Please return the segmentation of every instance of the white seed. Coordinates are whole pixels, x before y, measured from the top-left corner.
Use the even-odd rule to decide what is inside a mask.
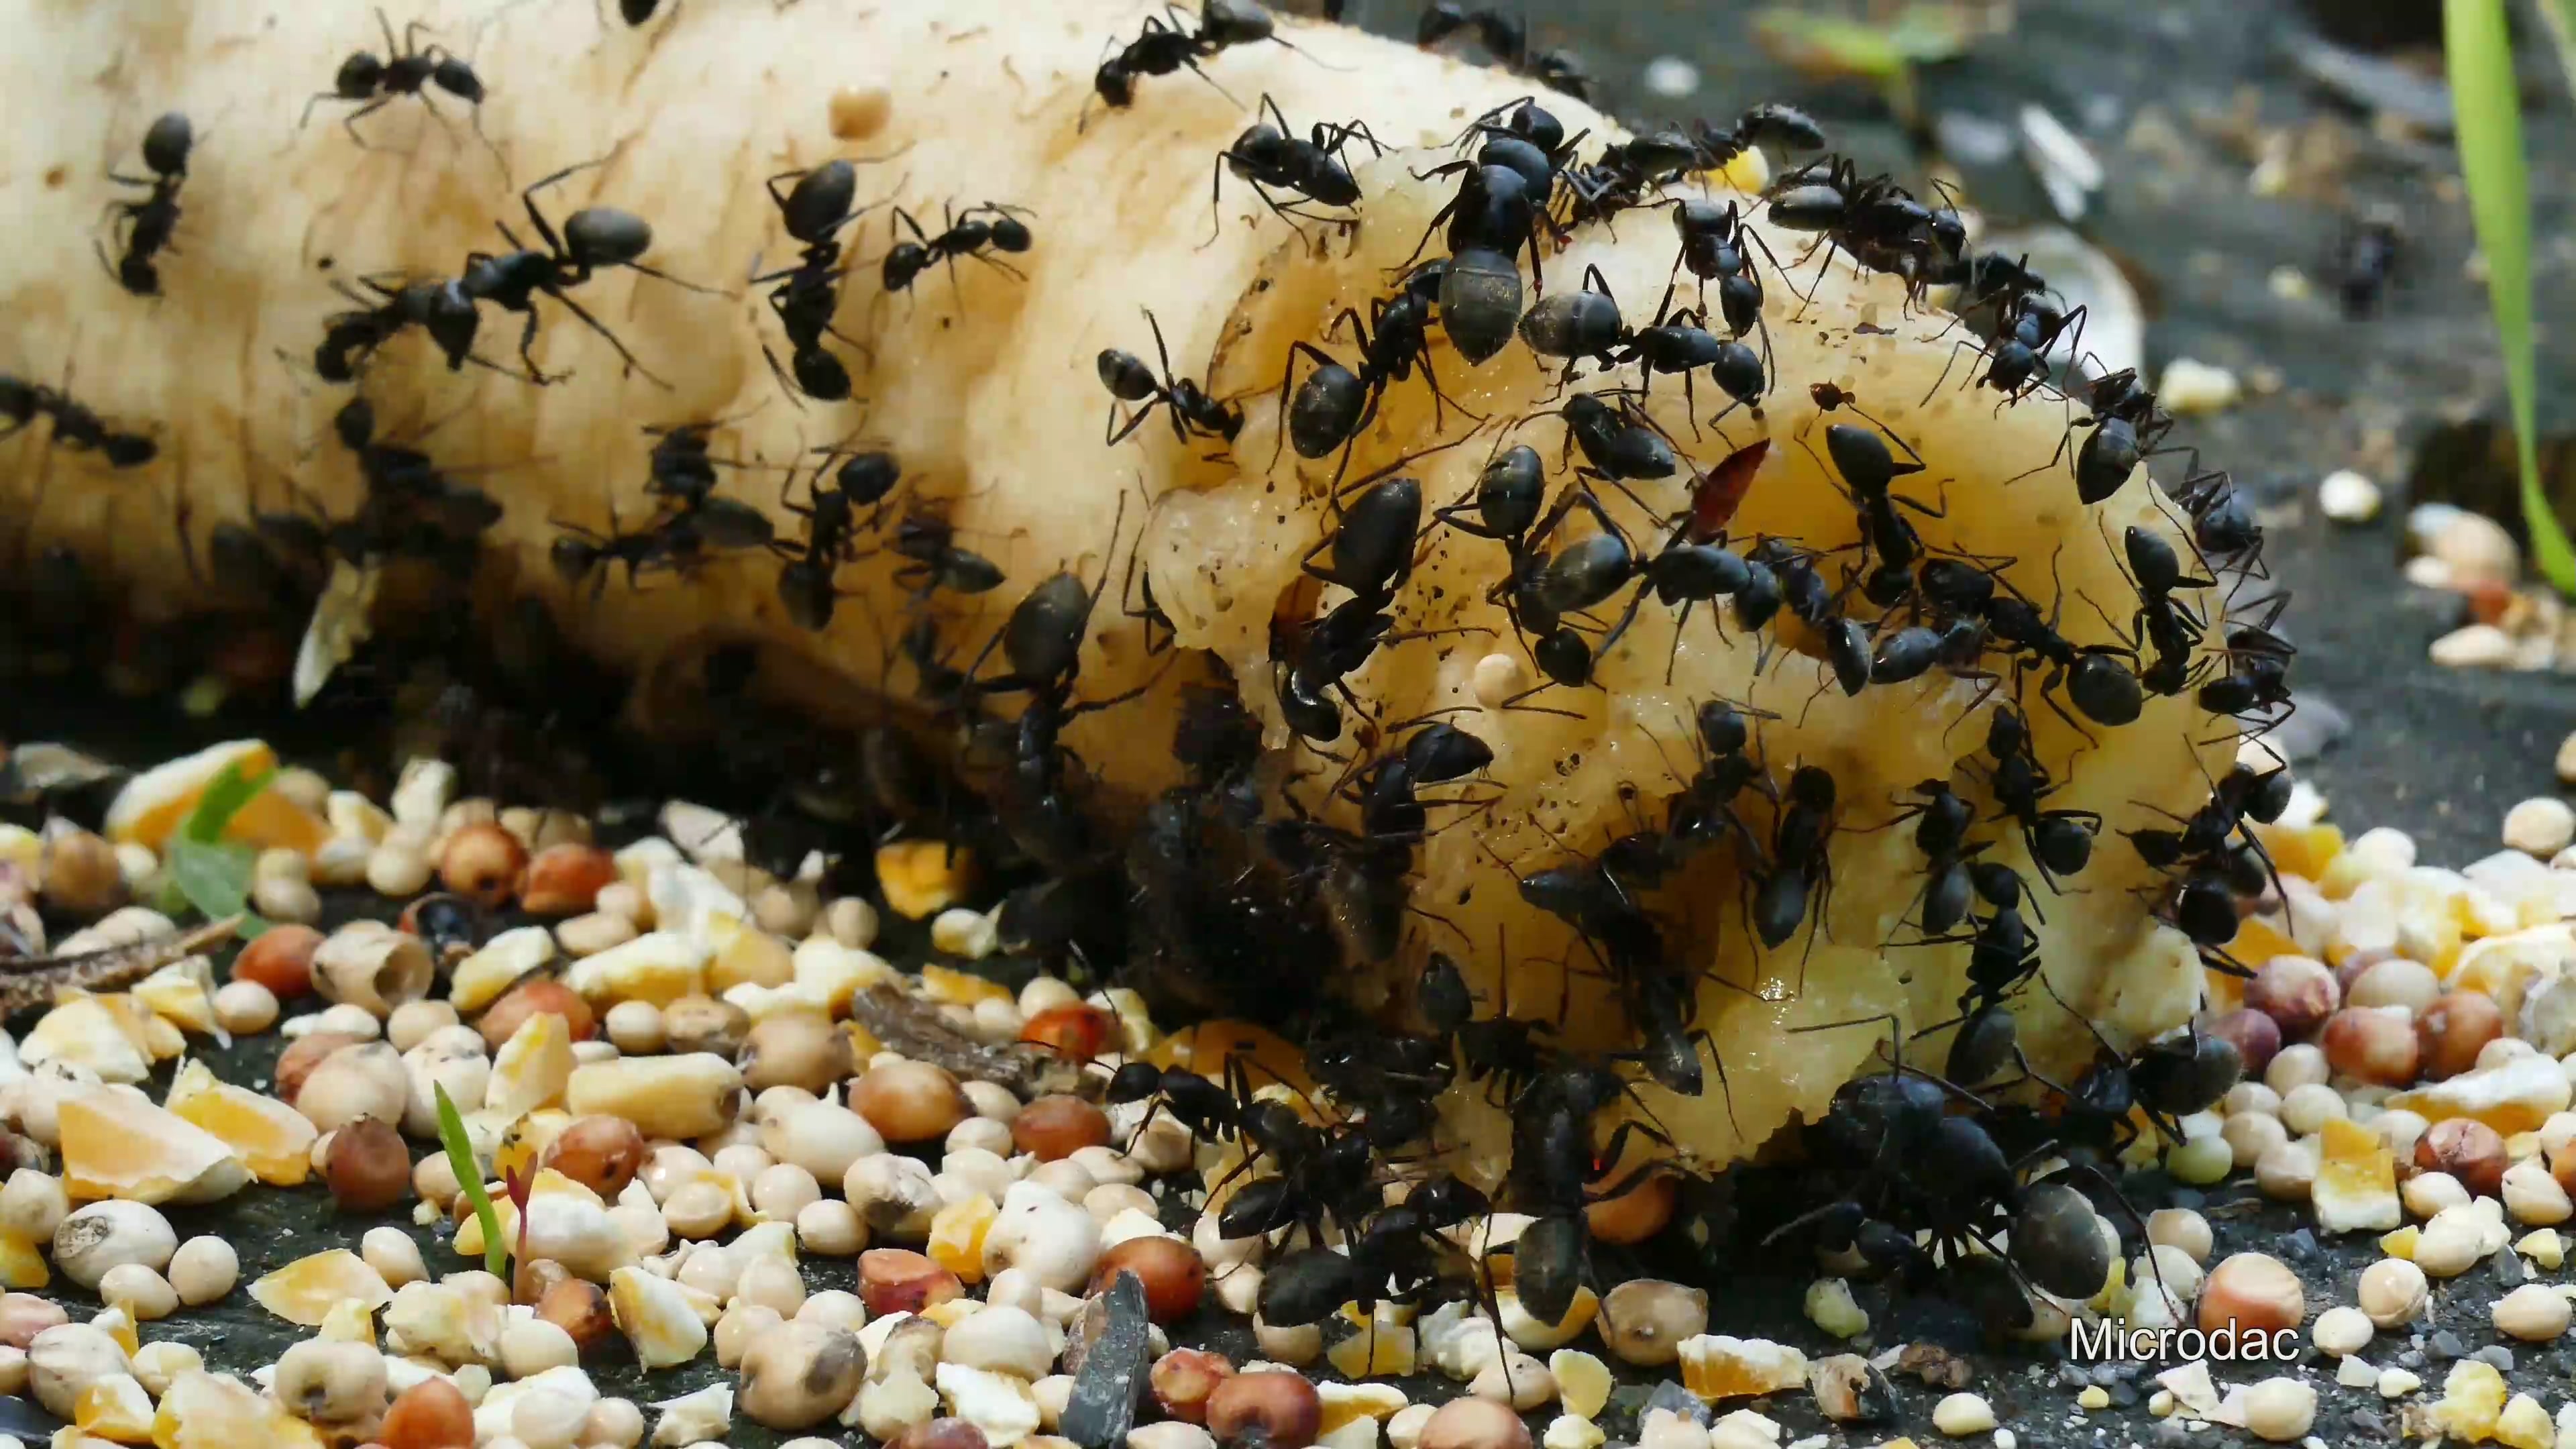
[[[2206,1186],[2223,1180],[2235,1166],[2233,1148],[2223,1135],[2212,1135],[2188,1139],[2167,1153],[2165,1167],[2178,1180],[2194,1186]]]
[[[2400,1187],[2400,1194],[2408,1213],[2428,1220],[2443,1209],[2468,1204],[2472,1196],[2457,1178],[2446,1172],[2425,1171],[2406,1180]]]
[[[1087,1279],[1102,1250],[1101,1227],[1086,1211],[1049,1191],[1026,1183],[1013,1183],[1002,1197],[1000,1213],[988,1229],[981,1253],[987,1273],[1015,1267],[1025,1271],[1043,1286],[1066,1292],[1076,1292]]]
[[[2452,631],[2434,640],[2428,650],[2429,658],[2438,665],[2453,668],[2490,668],[2502,666],[2514,656],[2515,646],[2512,637],[2494,625],[2474,623]]]
[[[856,1333],[866,1326],[868,1320],[864,1303],[856,1294],[845,1290],[829,1289],[808,1296],[795,1315],[795,1321],[815,1323],[828,1327],[837,1327]]]
[[[2281,1096],[2262,1081],[2241,1081],[2229,1091],[2220,1104],[2220,1112],[2230,1117],[2243,1113],[2257,1113],[2277,1116],[2281,1105]]]
[[[1994,1430],[1997,1426],[1997,1420],[1989,1403],[1981,1395],[1965,1392],[1948,1394],[1936,1404],[1933,1416],[1935,1428],[1949,1437],[1962,1437]]]
[[[278,1019],[280,1003],[268,988],[256,981],[236,980],[219,987],[213,996],[213,1007],[217,1023],[227,1031],[239,1035],[249,1035],[264,1031]]]
[[[65,1216],[52,1237],[52,1256],[56,1267],[80,1286],[95,1290],[109,1268],[135,1262],[157,1271],[171,1263],[178,1242],[168,1219],[154,1207],[134,1202],[111,1200],[87,1205]]]
[[[309,925],[321,915],[321,900],[315,887],[303,879],[269,878],[255,881],[251,893],[251,903],[260,914],[273,920]]]
[[[380,895],[390,898],[406,898],[419,893],[427,884],[431,876],[431,864],[423,851],[400,841],[387,840],[378,844],[368,856],[365,867],[365,882]]]
[[[661,1205],[663,1221],[671,1232],[692,1241],[713,1238],[731,1223],[734,1213],[732,1201],[725,1189],[712,1182],[700,1181],[686,1184],[674,1191]]]
[[[2370,1119],[2368,1124],[2399,1161],[2408,1161],[2412,1159],[2417,1141],[2429,1127],[2429,1121],[2420,1114],[2408,1109],[2386,1109]]]
[[[2448,1279],[2465,1272],[2484,1257],[2482,1225],[2469,1208],[2461,1207],[2440,1211],[2421,1228],[2412,1257],[2414,1265],[2430,1276]]]
[[[601,909],[560,921],[554,928],[555,938],[566,954],[578,958],[592,956],[635,940],[639,934],[634,922],[628,918]]]
[[[2532,797],[2519,802],[2508,811],[2503,820],[2502,841],[2506,846],[2539,857],[2550,857],[2576,841],[2576,808],[2555,797]]]
[[[2341,1094],[2325,1083],[2306,1083],[2293,1088],[2283,1094],[2279,1120],[2293,1135],[2304,1136],[2320,1132],[2327,1121],[2349,1118],[2349,1109]]]
[[[405,1284],[427,1279],[428,1273],[418,1245],[410,1235],[395,1227],[382,1226],[368,1230],[361,1240],[361,1258],[392,1287],[399,1288]]]
[[[399,1051],[409,1051],[429,1038],[431,1034],[443,1028],[459,1024],[459,1012],[453,1004],[445,1000],[423,999],[403,1003],[395,1007],[387,1019],[385,1029],[386,1039]]]
[[[774,1220],[796,1220],[807,1207],[820,1203],[821,1190],[815,1175],[803,1167],[792,1163],[774,1163],[759,1171],[752,1179],[749,1192],[755,1210]]]
[[[736,1284],[734,1302],[769,1307],[783,1319],[792,1318],[806,1299],[806,1288],[795,1264],[785,1257],[773,1254],[761,1254],[743,1267]]]
[[[137,1321],[153,1321],[166,1317],[178,1307],[178,1295],[161,1274],[139,1263],[125,1263],[109,1269],[100,1279],[98,1289],[101,1299],[114,1306],[124,1306]]]
[[[106,1331],[88,1324],[60,1323],[38,1332],[27,1347],[28,1386],[43,1406],[60,1417],[71,1418],[81,1391],[108,1375],[128,1373],[129,1363],[121,1346]]]
[[[832,1102],[818,1101],[788,1108],[760,1128],[760,1142],[778,1161],[793,1163],[812,1173],[818,1182],[843,1181],[855,1162],[886,1152],[883,1137],[859,1114]]]
[[[356,1342],[315,1339],[292,1344],[278,1361],[271,1387],[272,1395],[291,1412],[316,1424],[356,1424],[383,1414],[388,1398],[385,1356],[370,1345]]]
[[[168,1266],[169,1279],[182,1302],[190,1306],[199,1306],[219,1300],[232,1290],[238,1279],[238,1257],[230,1242],[211,1236],[198,1236],[180,1245]]]
[[[947,1330],[940,1347],[940,1360],[1011,1374],[1030,1380],[1046,1377],[1055,1359],[1044,1325],[1033,1315],[1019,1308],[988,1306]]]
[[[939,913],[931,924],[931,942],[934,948],[951,955],[977,960],[989,955],[998,945],[998,930],[993,920],[984,913],[964,908],[950,908]]]
[[[2370,1342],[2374,1331],[2370,1318],[2358,1308],[2348,1305],[2337,1305],[2327,1309],[2317,1317],[2311,1329],[2313,1342],[2320,1351],[2338,1357],[2356,1354]]]
[[[2367,477],[2353,470],[2343,469],[2329,474],[2318,485],[2319,510],[2327,517],[2338,522],[2353,523],[2365,522],[2377,516],[2382,504],[2381,489]]]
[[[2390,1258],[2375,1262],[2361,1272],[2356,1289],[2356,1303],[2376,1327],[2385,1330],[2398,1328],[2412,1321],[2423,1309],[2430,1293],[2426,1273],[2412,1261]]]
[[[70,1211],[66,1191],[59,1179],[36,1168],[23,1167],[14,1170],[0,1189],[0,1229],[40,1241],[50,1241]]]
[[[510,1431],[530,1449],[570,1449],[577,1441],[592,1407],[588,1396],[550,1387],[530,1390],[510,1402]]]
[[[2566,1191],[2537,1158],[2518,1163],[2507,1169],[2502,1178],[2501,1193],[2505,1209],[2517,1222],[2533,1226],[2550,1226],[2565,1222],[2576,1212]]]
[[[2258,1187],[2266,1196],[2283,1201],[2300,1201],[2309,1198],[2321,1158],[2321,1138],[2302,1138],[2269,1150],[2255,1164],[2254,1173]]]
[[[1524,687],[1528,676],[1520,661],[1512,655],[1498,652],[1481,657],[1472,670],[1472,691],[1479,704],[1488,709],[1498,708]]]
[[[2220,1135],[2231,1151],[2233,1166],[2238,1169],[2250,1168],[2270,1149],[2289,1141],[2290,1131],[2278,1116],[2263,1113],[2245,1112],[2228,1115]]]
[[[203,1357],[195,1348],[173,1341],[164,1340],[142,1344],[132,1358],[132,1374],[147,1392],[157,1397],[165,1393],[170,1383],[180,1376],[203,1368]]]
[[[873,944],[879,929],[879,918],[873,905],[865,899],[856,897],[840,897],[831,901],[822,913],[820,925],[838,944],[856,950],[864,950]]]
[[[514,1379],[525,1379],[556,1367],[574,1365],[578,1360],[578,1348],[568,1332],[556,1324],[542,1319],[530,1318],[513,1322],[503,1329],[499,1337],[500,1367]]]
[[[2245,1390],[2242,1404],[2247,1430],[2260,1438],[2274,1442],[2287,1442],[2305,1437],[2314,1422],[2317,1398],[2315,1388],[2298,1379],[2284,1376],[2263,1380]]]
[[[1007,1158],[1013,1151],[1014,1139],[1010,1124],[989,1117],[971,1116],[960,1121],[950,1131],[943,1144],[943,1156],[970,1151],[981,1151]],[[1068,1161],[1046,1165],[1072,1167],[1077,1173],[1082,1170]]]
[[[2283,1097],[2285,1105],[2290,1092],[2302,1085],[2327,1082],[2330,1069],[2321,1049],[2313,1044],[2295,1043],[2284,1047],[2274,1055],[2264,1074],[2264,1082]]]
[[[659,1007],[646,1000],[621,1001],[610,1008],[603,1022],[609,1040],[623,1053],[640,1055],[659,1051],[666,1039],[663,1020]]]
[[[2499,1332],[2524,1341],[2539,1342],[2552,1340],[2565,1333],[2570,1323],[2571,1311],[2568,1299],[2553,1287],[2527,1282],[2496,1300],[2491,1309],[2491,1318]]]
[[[2213,1246],[2213,1230],[2205,1217],[2195,1210],[2184,1208],[2168,1208],[2155,1211],[2147,1220],[2147,1238],[2151,1244],[2172,1246],[2179,1249],[2196,1263],[2206,1263]]]

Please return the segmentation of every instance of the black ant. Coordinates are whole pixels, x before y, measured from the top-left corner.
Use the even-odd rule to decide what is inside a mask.
[[[2160,696],[2178,695],[2193,681],[2195,652],[2207,629],[2204,620],[2173,597],[2177,590],[2215,588],[2215,581],[2187,576],[2172,545],[2153,532],[2131,525],[2124,532],[2125,564],[2118,566],[2139,600],[2130,625],[2130,638],[2153,652],[2153,659],[2138,675],[2142,689]]]
[[[898,522],[893,549],[908,562],[895,572],[896,581],[913,590],[917,602],[942,589],[965,595],[986,593],[1003,582],[1003,571],[985,557],[954,545],[955,528],[942,518],[915,512]]]
[[[376,12],[386,43],[386,58],[364,50],[352,52],[339,66],[332,90],[314,94],[299,121],[299,129],[308,122],[312,108],[324,99],[359,103],[359,108],[344,117],[344,127],[360,149],[372,149],[356,129],[355,122],[389,105],[400,96],[416,96],[436,115],[425,88],[431,84],[478,109],[488,91],[470,64],[437,44],[416,48],[416,36],[428,26],[418,20],[407,23],[399,46],[383,9]],[[479,136],[479,109],[476,123]]]
[[[854,212],[855,168],[847,159],[835,159],[818,167],[771,176],[765,184],[791,238],[803,246],[797,266],[751,278],[751,285],[776,282],[767,299],[788,339],[794,384],[789,390],[825,401],[845,401],[851,394],[848,369],[821,344],[826,334],[851,342],[831,326],[838,303],[838,285],[847,268],[834,269],[842,251],[835,234],[864,212]],[[764,343],[764,355],[783,384],[788,379]],[[795,185],[782,196],[777,183],[795,177]]]
[[[793,487],[793,477],[782,491],[781,506],[805,519],[805,538],[801,549],[779,541],[770,546],[787,559],[779,574],[778,595],[792,622],[815,632],[828,627],[840,595],[833,584],[837,566],[862,559],[854,538],[860,528],[873,526],[882,514],[873,512],[863,524],[859,514],[861,509],[879,509],[900,480],[900,466],[890,452],[861,452],[841,458],[831,490],[823,488],[824,471],[832,466],[836,451],[826,448],[807,481],[807,502],[801,506],[790,501],[786,490]]]
[[[1582,102],[1591,100],[1594,82],[1571,52],[1558,49],[1531,51],[1525,26],[1520,20],[1493,9],[1470,9],[1451,0],[1431,0],[1418,21],[1415,39],[1422,47],[1435,47],[1459,34],[1472,32],[1498,65]]]
[[[1341,153],[1353,139],[1365,141],[1381,156],[1386,151],[1363,122],[1313,124],[1301,140],[1271,96],[1264,93],[1257,110],[1277,122],[1259,121],[1239,134],[1231,146],[1219,153],[1212,169],[1211,202],[1212,220],[1221,199],[1222,176],[1229,171],[1253,187],[1270,211],[1295,226],[1298,220],[1323,220],[1281,205],[1270,193],[1273,188],[1326,207],[1355,209],[1362,193]]]
[[[1835,826],[1836,783],[1822,767],[1805,765],[1793,770],[1785,800],[1776,819],[1768,863],[1753,877],[1752,924],[1765,949],[1775,949],[1786,942],[1812,913],[1818,934],[1823,933],[1831,899],[1833,881],[1828,845]],[[1802,955],[1800,991],[1803,987],[1805,963]]]
[[[2042,802],[2059,787],[2036,757],[2027,722],[2011,708],[1998,708],[1990,719],[1984,748],[1991,761],[1985,784],[2005,816],[2017,822],[2030,857],[2051,889],[2059,891],[2058,877],[2080,873],[2089,861],[2093,840],[2104,822],[2097,812],[2045,809]]]
[[[2062,338],[2068,341],[2069,356],[2080,356],[2082,329],[2089,310],[2082,305],[2066,311],[2040,292],[2014,289],[1995,298],[1997,339],[1981,351],[1988,365],[1974,386],[1994,389],[2002,396],[1996,408],[2014,403],[2053,383],[2055,375],[2046,358]],[[1947,364],[1925,397],[1927,403],[1949,375]],[[1963,340],[1953,345],[1951,362],[1961,348],[1978,349],[1975,341]]]
[[[2016,669],[2045,664],[2048,672],[2042,683],[2042,694],[2053,712],[2091,740],[2091,735],[2057,703],[2052,692],[2062,683],[2078,711],[2098,724],[2115,727],[2133,722],[2143,710],[2143,691],[2136,673],[2120,660],[2134,657],[2134,650],[2118,645],[2075,646],[2056,630],[2057,608],[2043,619],[2034,603],[2004,582],[1985,607],[1985,622],[1993,638],[2013,652]]]
[[[1964,231],[1954,208],[1930,208],[1885,176],[1862,178],[1849,158],[1826,156],[1781,175],[1764,193],[1769,221],[1785,229],[1820,234],[1820,245],[1844,252],[1865,269],[1893,273],[1905,280],[1910,296],[1919,294],[1964,247]]]
[[[159,276],[152,258],[168,248],[180,217],[179,192],[187,177],[188,161],[194,138],[191,122],[185,114],[173,110],[157,118],[147,130],[140,148],[150,178],[139,178],[110,173],[109,179],[117,184],[147,188],[149,196],[141,201],[112,202],[121,256],[109,266],[104,245],[98,248],[101,261],[127,292],[138,297],[160,296]]]
[[[495,226],[515,250],[506,254],[470,253],[455,287],[470,302],[488,301],[527,318],[518,349],[531,379],[541,384],[551,381],[535,363],[531,352],[540,324],[533,300],[539,292],[554,299],[612,345],[630,369],[667,388],[669,384],[645,368],[605,325],[568,295],[569,289],[589,281],[597,270],[624,267],[696,292],[710,291],[652,268],[638,260],[652,246],[652,227],[639,216],[609,207],[584,207],[570,214],[559,233],[536,206],[536,193],[576,173],[605,164],[597,160],[566,167],[534,183],[522,193],[523,204],[545,250],[528,249],[505,222]]]
[[[1022,209],[987,201],[958,213],[943,204],[944,230],[935,236],[927,235],[914,217],[900,207],[893,208],[893,219],[912,232],[914,240],[895,242],[881,263],[881,282],[887,292],[907,291],[920,274],[935,265],[947,265],[954,286],[954,260],[960,257],[980,261],[1022,281],[1026,275],[992,253],[1025,254],[1033,244],[1033,233],[1020,217],[1031,214]]]
[[[1410,378],[1419,365],[1435,399],[1435,422],[1446,400],[1431,366],[1430,327],[1447,268],[1435,262],[1412,273],[1396,296],[1371,300],[1369,321],[1364,325],[1354,308],[1345,307],[1325,333],[1328,340],[1347,323],[1362,352],[1358,370],[1347,368],[1309,342],[1294,340],[1280,389],[1280,433],[1304,459],[1317,459],[1339,448],[1346,467],[1349,448],[1376,414],[1387,387]],[[1317,365],[1305,380],[1292,388],[1296,360],[1301,353]]]
[[[1188,14],[1167,4],[1165,16],[1147,16],[1139,37],[1102,62],[1094,75],[1094,94],[1113,109],[1132,105],[1136,78],[1172,74],[1186,67],[1223,94],[1228,94],[1201,68],[1200,61],[1211,59],[1231,46],[1279,39],[1272,16],[1252,0],[1204,0],[1197,29],[1192,31]]]
[[[60,390],[0,374],[0,439],[16,433],[40,417],[50,420],[52,441],[69,450],[98,452],[111,468],[124,469],[145,465],[157,458],[157,444],[147,435],[111,429],[95,411]]]
[[[1722,341],[1706,329],[1706,316],[1694,309],[1672,309],[1674,287],[1669,285],[1652,322],[1643,328],[1629,328],[1597,267],[1587,267],[1582,290],[1541,300],[1520,319],[1519,334],[1535,353],[1569,361],[1563,382],[1573,381],[1572,360],[1593,358],[1606,368],[1635,363],[1642,367],[1641,395],[1650,395],[1652,376],[1661,373],[1681,375],[1694,432],[1699,428],[1691,374],[1704,366],[1737,407],[1757,403],[1767,386],[1763,361],[1753,349],[1733,340]],[[1722,421],[1732,407],[1711,421]]]
[[[1095,364],[1101,381],[1117,401],[1146,404],[1136,410],[1123,427],[1118,426],[1118,408],[1113,401],[1104,441],[1113,446],[1135,432],[1159,406],[1169,408],[1169,421],[1176,439],[1186,443],[1193,433],[1232,442],[1244,422],[1240,407],[1210,397],[1194,380],[1173,378],[1167,347],[1151,310],[1144,312],[1154,338],[1161,369],[1160,377],[1137,356],[1119,349],[1102,349]]]

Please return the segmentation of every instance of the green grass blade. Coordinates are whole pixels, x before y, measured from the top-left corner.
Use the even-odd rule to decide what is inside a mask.
[[[186,839],[210,843],[218,841],[234,816],[268,787],[275,775],[275,770],[265,770],[254,776],[244,776],[237,763],[226,765],[205,789],[181,832]]]
[[[460,1187],[475,1210],[486,1242],[486,1263],[488,1272],[507,1281],[508,1249],[501,1236],[498,1216],[473,1153],[461,1116],[441,1084],[432,1083],[440,1138]]]
[[[2538,7],[2550,33],[2563,71],[2566,75],[2571,91],[2576,93],[2576,0],[2538,0]]]
[[[2471,202],[2477,238],[2487,265],[2489,294],[2503,358],[2516,443],[2524,519],[2539,570],[2561,593],[2576,593],[2576,553],[2541,492],[2537,464],[2528,181],[2505,0],[2444,0],[2446,55],[2463,176]]]

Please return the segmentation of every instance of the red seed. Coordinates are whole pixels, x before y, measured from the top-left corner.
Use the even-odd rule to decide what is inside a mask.
[[[444,1378],[431,1377],[396,1396],[381,1423],[377,1437],[386,1449],[472,1449],[476,1441],[472,1408],[460,1390]]]
[[[1013,1140],[1016,1147],[1045,1161],[1059,1160],[1086,1146],[1106,1146],[1111,1138],[1110,1122],[1101,1108],[1072,1095],[1042,1097],[1024,1106],[1011,1123]]]
[[[524,982],[495,1001],[476,1025],[494,1052],[507,1043],[528,1018],[540,1014],[554,1014],[564,1017],[571,1041],[587,1041],[596,1029],[592,1009],[580,996],[560,982],[543,978]]]
[[[1188,1243],[1162,1236],[1144,1236],[1124,1241],[1108,1249],[1100,1258],[1089,1289],[1094,1295],[1109,1290],[1120,1271],[1133,1272],[1144,1286],[1149,1316],[1156,1323],[1171,1324],[1186,1317],[1197,1308],[1205,1286],[1206,1268],[1197,1251]]]
[[[2497,1003],[2483,992],[2451,991],[2440,997],[2420,1015],[2415,1024],[2421,1055],[2419,1069],[2424,1079],[2444,1080],[2472,1069],[2481,1050],[2503,1034],[2502,1013]]]
[[[1216,1386],[1206,1404],[1206,1426],[1220,1442],[1255,1439],[1263,1449],[1303,1449],[1312,1443],[1320,1427],[1321,1409],[1319,1393],[1301,1373],[1266,1371],[1231,1376]]]
[[[923,1254],[905,1249],[869,1249],[859,1256],[859,1292],[871,1318],[898,1311],[920,1312],[927,1307],[962,1296],[963,1286],[957,1275]]]
[[[887,1449],[987,1449],[988,1441],[982,1430],[966,1419],[942,1416],[908,1428],[888,1443]]]
[[[1183,1348],[1170,1351],[1154,1364],[1148,1376],[1156,1402],[1166,1417],[1193,1423],[1205,1424],[1208,1398],[1222,1382],[1235,1376],[1235,1367],[1223,1355],[1203,1350]]]
[[[1019,1038],[1021,1042],[1042,1046],[1071,1061],[1087,1062],[1104,1050],[1111,1038],[1114,1022],[1107,1012],[1089,1005],[1072,1004],[1043,1011],[1026,1022]]]
[[[231,979],[254,981],[268,989],[282,1003],[311,993],[311,959],[325,938],[319,930],[303,924],[274,924],[243,949],[231,967]]]
[[[2445,1172],[2458,1179],[2474,1195],[2499,1196],[2501,1179],[2509,1160],[2505,1143],[2496,1130],[2472,1118],[2458,1117],[2434,1123],[2416,1140],[2415,1161],[2419,1169]]]

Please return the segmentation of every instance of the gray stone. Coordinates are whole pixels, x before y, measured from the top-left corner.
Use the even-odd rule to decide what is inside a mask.
[[[1150,1353],[1150,1328],[1143,1285],[1135,1273],[1122,1271],[1107,1291],[1090,1301],[1076,1336],[1087,1345],[1074,1372],[1075,1383],[1060,1422],[1061,1434],[1086,1449],[1118,1449],[1134,1426],[1139,1399],[1147,1381]]]

